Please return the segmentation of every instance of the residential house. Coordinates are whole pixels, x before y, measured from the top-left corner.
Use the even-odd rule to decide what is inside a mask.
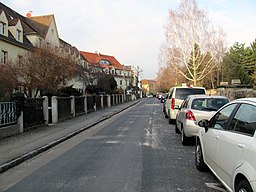
[[[132,76],[132,74],[131,67],[122,65],[114,56],[105,55],[97,52],[93,53],[89,52],[81,51],[81,53],[88,62],[89,68],[93,69],[95,72],[95,74],[99,73],[112,74],[115,79],[117,83],[117,88],[121,89],[126,90],[129,85],[130,87]]]
[[[141,83],[143,95],[147,96],[149,94],[156,94],[157,91],[156,88],[157,81],[153,80],[143,79],[142,78]]]
[[[1,62],[0,64],[7,64],[7,62],[11,60],[15,62],[25,54],[29,51],[30,51],[33,46],[26,36],[27,31],[28,27],[24,22],[23,19],[25,18],[20,19],[21,16],[10,9],[4,5],[0,2],[0,40]]]
[[[0,1],[0,42],[1,60],[1,64],[5,64],[9,61],[18,62],[27,52],[32,50],[34,47],[49,46],[56,48],[58,55],[67,54],[74,58],[75,58],[76,62],[85,68],[87,68],[88,65],[86,60],[75,47],[67,43],[59,38],[57,27],[54,15],[32,16],[29,12],[25,17],[16,12],[2,3]],[[82,92],[84,92],[86,84],[80,76],[75,78],[68,83]]]

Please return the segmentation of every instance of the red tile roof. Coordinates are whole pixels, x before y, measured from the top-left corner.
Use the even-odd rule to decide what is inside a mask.
[[[104,55],[99,53],[95,53],[80,51],[81,54],[87,59],[90,64],[99,64],[100,60],[105,60],[109,61],[110,64],[116,68],[114,69],[122,69],[125,67],[117,61],[114,56]]]

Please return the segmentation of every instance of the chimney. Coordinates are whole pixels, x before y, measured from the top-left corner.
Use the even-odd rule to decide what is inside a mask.
[[[27,18],[30,18],[32,16],[31,13],[33,11],[29,11],[26,15]]]

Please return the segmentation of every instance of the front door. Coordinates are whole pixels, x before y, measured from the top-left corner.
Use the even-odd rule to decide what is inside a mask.
[[[218,157],[219,173],[221,177],[228,186],[232,187],[232,183],[233,174],[238,167],[241,166],[244,161],[247,150],[252,143],[254,138],[253,137],[255,129],[256,117],[256,107],[252,105],[242,104],[234,116],[231,122],[230,126],[230,130],[225,131],[224,130],[219,139],[218,146]]]
[[[218,162],[218,146],[220,146],[219,141],[222,136],[223,133],[227,130],[229,130],[228,124],[229,120],[229,118],[231,115],[237,104],[231,104],[220,110],[222,111],[217,112],[211,121],[210,127],[203,137],[204,148],[205,156],[205,160],[210,167],[214,172],[218,174],[219,173]]]

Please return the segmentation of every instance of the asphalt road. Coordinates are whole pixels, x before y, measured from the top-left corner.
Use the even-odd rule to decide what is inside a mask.
[[[169,124],[162,112],[162,104],[155,98],[149,98],[135,106],[84,132],[40,155],[0,175],[0,191],[17,192],[46,192],[44,191],[55,192],[121,192],[125,191],[132,192],[159,192],[182,191],[225,191],[214,176],[209,172],[200,173],[195,167],[194,162],[194,146],[182,146],[180,136],[175,133],[174,126]]]

